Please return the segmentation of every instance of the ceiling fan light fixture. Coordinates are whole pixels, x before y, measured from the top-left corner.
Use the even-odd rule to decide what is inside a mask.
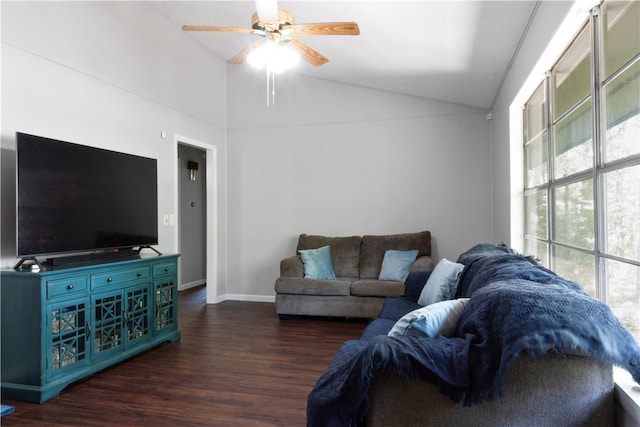
[[[247,62],[254,67],[260,69],[267,68],[270,72],[278,73],[294,67],[300,62],[300,57],[296,52],[285,44],[277,43],[270,41],[268,41],[258,48],[254,49],[247,57]]]

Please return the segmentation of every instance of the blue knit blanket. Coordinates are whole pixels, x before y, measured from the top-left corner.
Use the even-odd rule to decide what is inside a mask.
[[[468,406],[497,398],[502,393],[504,376],[522,353],[540,357],[553,350],[562,354],[577,354],[590,357],[602,364],[621,366],[630,372],[640,385],[640,345],[604,304],[586,294],[579,285],[564,279],[537,265],[529,259],[512,253],[492,254],[470,258],[466,268],[475,263],[475,274],[464,283],[464,294],[471,297],[463,313],[456,335],[451,338],[396,338],[380,335],[368,341],[347,341],[341,348],[325,373],[320,377],[308,398],[307,426],[355,426],[361,423],[370,407],[369,392],[373,377],[379,372],[390,371],[404,378],[421,379],[437,384],[454,401]]]

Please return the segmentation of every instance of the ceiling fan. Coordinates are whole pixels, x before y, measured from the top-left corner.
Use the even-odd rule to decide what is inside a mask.
[[[219,26],[186,25],[182,26],[182,31],[202,31],[246,33],[258,35],[260,38],[230,59],[228,63],[237,64],[244,63],[252,52],[270,41],[277,46],[289,46],[303,58],[314,66],[318,66],[327,63],[329,59],[300,40],[297,36],[336,35],[359,35],[360,31],[357,22],[336,22],[295,24],[293,15],[289,12],[278,9],[277,0],[256,0],[256,10],[251,19],[251,28],[238,28]]]

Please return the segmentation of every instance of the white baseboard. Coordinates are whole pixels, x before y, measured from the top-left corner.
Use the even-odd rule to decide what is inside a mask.
[[[220,296],[215,297],[213,304],[216,304],[228,300],[241,301],[254,302],[275,303],[275,295],[271,296],[259,295],[231,294],[218,295]],[[178,285],[178,291],[182,291],[205,284],[207,282],[204,280],[200,280],[192,282]]]
[[[225,296],[217,296],[211,304],[217,304],[222,302],[226,300]],[[207,302],[208,304],[210,303],[208,302]]]
[[[225,295],[217,297],[215,303],[218,303],[226,300],[243,301],[252,302],[256,302],[275,303],[275,296],[254,295],[234,294],[225,294]]]
[[[202,279],[200,280],[199,280],[187,283],[179,284],[178,287],[178,291],[182,291],[185,290],[202,285],[206,283],[206,279]]]

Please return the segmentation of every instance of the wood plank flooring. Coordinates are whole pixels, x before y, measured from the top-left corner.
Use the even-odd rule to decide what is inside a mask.
[[[306,422],[306,398],[315,382],[328,365],[339,347],[346,340],[359,338],[367,322],[308,318],[279,321],[272,303],[227,301],[216,305],[205,305],[205,287],[179,292],[179,325],[183,336],[179,342],[163,345],[67,387],[59,396],[41,404],[2,400],[3,404],[16,406],[15,412],[0,419],[1,425],[58,426],[62,425],[85,426],[123,425],[130,426],[204,425],[211,426],[304,426]]]

